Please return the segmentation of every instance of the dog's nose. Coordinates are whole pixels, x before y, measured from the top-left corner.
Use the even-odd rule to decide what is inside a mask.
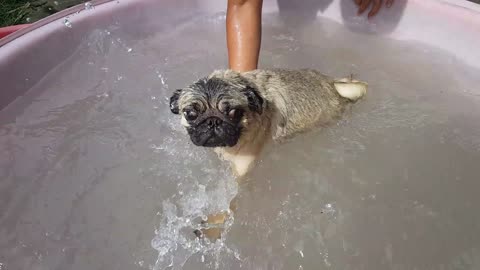
[[[206,120],[207,121],[207,125],[210,127],[212,127],[217,126],[221,124],[221,120],[220,119],[215,117],[211,117]]]

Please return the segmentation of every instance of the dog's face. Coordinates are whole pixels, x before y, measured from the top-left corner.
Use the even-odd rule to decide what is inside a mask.
[[[182,114],[181,124],[185,126],[192,142],[197,146],[212,147],[231,147],[236,145],[241,136],[244,126],[245,120],[253,114],[262,114],[264,102],[256,89],[245,79],[238,74],[232,77],[212,76],[200,80],[186,88],[176,90],[170,98],[170,108],[173,114]]]

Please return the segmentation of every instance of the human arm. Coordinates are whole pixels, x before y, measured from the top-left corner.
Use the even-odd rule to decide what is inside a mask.
[[[241,72],[257,69],[261,42],[261,17],[263,0],[228,0],[226,23],[226,30],[229,68]]]

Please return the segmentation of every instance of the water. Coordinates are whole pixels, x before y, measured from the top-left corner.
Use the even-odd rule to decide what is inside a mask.
[[[84,4],[84,9],[86,10],[90,10],[94,9],[94,7],[92,3],[91,2],[87,2],[85,3]]]
[[[169,111],[168,98],[172,91],[226,64],[224,40],[224,13],[213,16],[198,15],[169,32],[158,31],[148,36],[129,36],[116,26],[93,31],[70,58],[53,70],[31,91],[2,112],[0,120],[0,243],[0,269],[378,269],[476,269],[480,268],[479,203],[480,130],[479,71],[464,65],[453,56],[434,48],[411,42],[396,42],[385,38],[353,33],[330,21],[320,20],[302,29],[288,30],[272,15],[265,18],[261,67],[312,67],[339,77],[353,73],[371,85],[367,97],[336,125],[309,133],[268,151],[247,181],[237,188],[227,166],[210,151],[192,146],[179,122]],[[226,238],[214,243],[197,240],[192,233],[206,214],[226,209],[237,193],[239,210],[227,226]]]
[[[72,28],[72,24],[68,17],[66,18],[64,18],[63,23],[66,27],[71,28]]]

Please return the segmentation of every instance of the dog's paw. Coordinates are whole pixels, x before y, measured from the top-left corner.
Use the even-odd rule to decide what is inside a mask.
[[[197,238],[203,238],[203,236],[204,236],[202,231],[198,229],[194,230],[193,232]]]
[[[202,239],[206,238],[213,242],[221,238],[224,230],[225,222],[228,216],[228,213],[219,213],[221,214],[210,215],[207,220],[202,220],[200,223],[200,228],[193,231],[196,237]]]
[[[193,231],[193,232],[197,238],[203,239],[207,238],[209,241],[213,242],[221,238],[222,236],[223,228],[205,228],[203,229],[197,229]]]

